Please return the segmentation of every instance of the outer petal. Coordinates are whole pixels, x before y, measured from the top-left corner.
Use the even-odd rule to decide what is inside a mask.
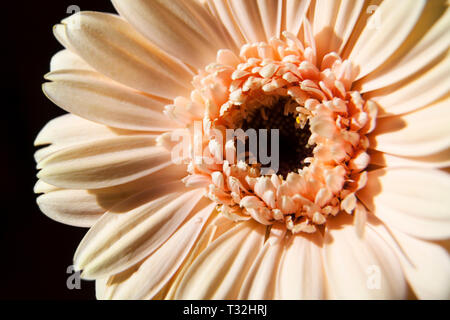
[[[360,67],[360,71],[356,79],[361,78],[368,74],[386,61],[403,42],[416,24],[420,16],[425,5],[426,1],[422,0],[407,0],[403,1],[391,0],[384,0],[376,10],[381,16],[381,20],[378,26],[372,23],[368,23],[363,30],[354,46],[351,48],[351,52],[346,51],[343,57],[348,57],[351,62]],[[376,15],[372,15],[369,19],[369,21],[376,19]]]
[[[285,14],[286,31],[293,33],[294,35],[298,35],[304,19],[309,8],[311,0],[286,0],[284,15]]]
[[[53,81],[43,85],[43,90],[47,97],[60,107],[69,112],[99,123],[118,128],[133,130],[156,131],[165,131],[173,129],[177,127],[176,122],[171,120],[163,114],[165,103],[161,101],[133,90],[110,80],[93,71],[83,70],[64,70],[62,71],[52,72],[46,75],[46,79]]]
[[[101,216],[104,213],[118,203],[147,189],[151,186],[158,185],[162,185],[179,181],[186,175],[186,170],[181,166],[170,166],[154,173],[128,183],[108,188],[92,190],[81,190],[59,189],[44,182],[39,180],[34,189],[35,193],[46,193],[37,198],[37,202],[42,212],[52,219],[66,224],[83,227],[91,227]]]
[[[234,16],[228,3],[228,1],[224,0],[209,0],[208,4],[211,11],[214,15],[217,20],[221,22],[232,39],[235,45],[237,51],[246,41],[240,29],[237,21]]]
[[[405,81],[364,95],[364,99],[370,99],[376,102],[380,107],[378,114],[379,117],[401,114],[417,110],[433,102],[446,95],[450,92],[450,61],[450,55],[448,55],[423,74],[420,73],[410,81]]]
[[[285,238],[285,234],[284,230],[272,226],[271,233],[264,246],[255,260],[248,273],[242,285],[238,298],[246,300],[251,299],[274,299],[276,294],[276,290],[278,279],[278,271],[280,263],[284,250]]]
[[[209,216],[214,209],[214,204],[210,204],[202,210],[197,213],[177,231],[159,248],[141,264],[136,272],[125,281],[118,286],[111,298],[116,299],[152,299],[173,275],[180,266],[190,251]]]
[[[179,285],[174,297],[176,299],[233,299],[237,298],[239,291],[247,273],[263,245],[265,227],[252,221],[247,221],[239,224],[236,227],[225,233],[211,244],[194,262],[189,268]]]
[[[424,35],[422,34],[424,28],[422,20],[416,27],[419,38],[415,37],[406,41],[401,51],[396,58],[390,60],[380,68],[375,71],[360,81],[358,88],[359,91],[364,92],[372,91],[390,85],[407,78],[425,67],[438,57],[448,50],[450,43],[450,34],[448,31],[450,28],[450,9],[446,9],[444,14],[440,16],[438,21],[434,20],[436,16],[435,11],[439,12],[443,9],[441,1],[429,1],[426,5],[432,7],[429,14],[423,18],[429,18],[433,24]]]
[[[353,225],[344,223],[350,223],[351,216],[342,216],[329,222],[325,233],[324,260],[325,271],[328,279],[328,298],[337,299],[400,299],[405,298],[407,290],[406,284],[398,258],[388,244],[370,227],[366,227],[364,238],[358,236]]]
[[[82,276],[87,279],[97,278],[120,272],[128,268],[156,250],[161,244],[165,242],[190,214],[192,210],[203,195],[203,190],[195,190],[183,193],[179,192],[168,193],[173,186],[163,186],[146,191],[124,202],[113,208],[100,219],[90,230],[80,244],[74,258],[75,265],[83,271]]]
[[[421,240],[411,237],[393,227],[388,230],[384,228],[376,227],[376,231],[387,241],[391,243],[392,247],[396,250],[406,277],[410,285],[416,296],[420,299],[450,299],[450,257],[446,249],[440,245],[436,243]]]
[[[72,114],[66,114],[50,121],[42,128],[35,140],[34,145],[39,146],[49,144],[51,145],[38,150],[35,154],[35,160],[39,162],[48,155],[65,148],[86,142],[100,140],[107,138],[112,138],[124,135],[130,135],[139,134],[139,132],[125,130],[115,129],[86,120]]]
[[[212,17],[198,2],[193,0],[185,1],[172,1],[158,0],[154,1],[136,0],[132,1],[120,0],[113,0],[114,5],[119,13],[129,21],[134,27],[151,41],[167,52],[183,61],[197,68],[203,68],[206,64],[215,60],[215,56],[218,49],[226,48],[220,29]]]
[[[319,0],[315,4],[313,24],[313,28],[318,54],[318,61],[320,61],[325,54],[333,51],[338,52],[343,48],[352,31],[364,4],[364,0],[341,0],[337,1]]]
[[[47,183],[64,188],[83,189],[95,189],[108,187],[128,182],[140,178],[167,166],[171,164],[171,154],[162,147],[155,146],[155,137],[149,136],[124,136],[83,143],[53,153],[38,163],[39,172],[38,177]]]
[[[291,237],[290,241],[285,244],[284,249],[285,252],[281,262],[278,276],[277,291],[277,298],[282,299],[323,299],[325,295],[325,276],[323,268],[322,255],[322,237],[317,231],[314,235],[296,235]]]
[[[91,67],[83,60],[77,55],[68,49],[64,49],[56,53],[52,58],[50,64],[50,69],[52,72],[60,70],[68,70],[72,69],[83,70],[89,70],[93,71],[95,70]]]
[[[240,1],[242,0],[229,0],[228,2],[234,17],[239,26],[242,33],[248,42],[258,42],[267,40],[265,35],[263,23],[259,10],[257,0]]]
[[[387,167],[407,167],[430,168],[444,168],[450,166],[450,148],[436,154],[420,157],[407,157],[397,156],[381,152],[374,150],[370,150],[370,163],[380,166]]]
[[[375,130],[369,135],[370,143],[370,147],[376,150],[402,156],[424,156],[434,154],[447,149],[450,145],[450,126],[448,125],[450,117],[450,107],[449,109],[450,97],[439,101],[427,107],[412,113],[401,116],[382,118],[378,118]]]
[[[58,190],[42,195],[37,198],[37,203],[41,211],[46,215],[52,219],[59,222],[70,225],[82,227],[90,227],[97,221],[106,210],[98,203],[97,203],[95,195],[90,194],[87,190]]]
[[[394,169],[380,169],[369,172],[367,186],[359,191],[357,196],[376,216],[388,225],[396,228],[410,235],[428,239],[441,239],[450,237],[450,197],[450,175],[439,170],[404,168],[396,168]]]
[[[192,75],[188,69],[155,46],[138,33],[125,21],[114,15],[95,12],[81,12],[64,20],[66,35],[70,44],[83,59],[101,73],[117,81],[133,88],[171,99],[187,92]]]

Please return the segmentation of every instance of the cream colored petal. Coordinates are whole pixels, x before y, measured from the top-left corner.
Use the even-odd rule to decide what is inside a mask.
[[[450,34],[448,31],[450,28],[450,9],[447,9],[443,15],[434,24],[423,37],[414,41],[410,40],[410,47],[403,49],[408,51],[398,58],[388,63],[361,80],[360,86],[357,88],[362,92],[366,92],[371,91],[393,84],[406,78],[412,75],[425,67],[442,54],[450,47]],[[432,1],[427,4],[439,4],[439,1]]]
[[[450,128],[449,124],[450,114],[450,99],[447,98],[415,112],[400,116],[381,118],[377,119],[377,125],[374,131],[369,135],[370,143],[370,147],[376,150],[402,156],[425,156],[441,152],[450,146]]]
[[[281,261],[278,277],[277,290],[276,298],[281,299],[292,299],[296,300],[315,299],[323,299],[325,296],[325,275],[323,269],[322,255],[321,251],[322,241],[322,237],[317,231],[315,234],[307,235],[295,235],[291,237],[290,241],[285,244],[284,249],[285,253]]]
[[[209,0],[208,4],[211,11],[214,15],[217,20],[220,21],[230,36],[237,50],[243,45],[246,41],[232,12],[227,0]]]
[[[366,187],[359,191],[357,196],[374,214],[388,226],[392,226],[410,235],[427,239],[441,239],[450,237],[450,197],[450,175],[439,170],[410,168],[390,168],[371,171],[368,175],[368,181]]]
[[[144,192],[119,204],[106,213],[89,231],[80,244],[75,254],[74,263],[78,268],[83,270],[82,276],[87,279],[96,278],[120,272],[128,268],[156,250],[161,244],[165,242],[190,214],[192,210],[203,195],[204,190],[196,190],[185,192],[171,192],[172,185],[162,185]]]
[[[95,12],[80,12],[64,20],[67,39],[81,57],[98,71],[116,81],[133,88],[170,99],[187,93],[192,75],[190,71],[183,65],[169,56],[146,39],[136,31],[124,20],[114,15]]]
[[[116,131],[111,128],[92,122],[71,114],[66,114],[55,118],[50,121],[41,129],[34,142],[35,147],[48,144],[70,144],[79,141],[81,142],[88,141],[92,139],[99,139],[117,136]],[[126,131],[117,131],[121,133]]]
[[[61,24],[58,24],[53,26],[53,33],[58,42],[67,49],[74,53],[76,53],[76,51],[74,47],[72,46],[71,45],[67,37],[65,29],[65,26]]]
[[[276,0],[257,0],[257,4],[259,9],[260,16],[267,40],[269,40],[273,37],[281,37],[281,31],[283,7],[283,2]]]
[[[50,64],[50,69],[52,72],[60,70],[68,70],[72,69],[83,70],[89,70],[93,71],[94,69],[90,66],[76,54],[66,49],[65,49],[56,53],[52,58]]]
[[[61,189],[52,185],[46,183],[39,179],[36,183],[33,189],[34,193],[38,194],[42,193],[46,193],[58,190],[62,190]]]
[[[170,54],[178,58],[183,62],[187,63],[197,68],[201,68],[214,61],[217,50],[226,48],[220,29],[208,11],[196,1],[192,0],[186,1],[174,1],[158,0],[154,1],[136,0],[132,1],[120,0],[112,0],[113,4],[121,16],[125,17],[135,28],[152,42]]]
[[[112,128],[92,122],[71,114],[66,114],[50,121],[42,128],[35,140],[34,145],[39,146],[50,144],[52,145],[39,149],[35,154],[35,159],[37,163],[49,155],[55,152],[81,143],[115,137],[123,135],[128,135],[139,134],[139,131],[133,131],[117,129]]]
[[[284,232],[276,232],[279,234],[271,234],[269,238],[265,243],[246,276],[239,293],[238,300],[267,300],[275,299],[278,277],[277,275],[282,255],[283,256],[285,240],[284,239]]]
[[[110,138],[79,144],[56,152],[44,158],[38,165],[39,172],[37,177],[48,183],[64,188],[83,189],[95,189],[108,187],[128,182],[150,174],[171,164],[171,154],[162,147],[155,146],[155,137],[147,136],[124,136],[122,137]]]
[[[376,231],[387,241],[391,243],[392,247],[396,250],[406,277],[417,298],[422,299],[450,299],[450,257],[446,249],[437,243],[420,240],[410,236],[394,228],[384,229],[380,229],[380,227],[376,227]]]
[[[237,298],[239,291],[247,273],[262,247],[264,240],[265,227],[252,221],[238,223],[236,227],[225,233],[211,244],[206,250],[202,252],[189,268],[180,283],[174,297],[176,299],[233,299]]]
[[[65,110],[72,113],[90,120],[121,129],[151,131],[165,131],[177,128],[177,123],[171,120],[163,114],[165,103],[157,99],[133,90],[112,81],[104,77],[93,71],[83,70],[60,70],[62,71],[52,72],[46,75],[46,79],[53,82],[43,83],[43,91],[50,100]]]
[[[364,4],[363,0],[353,1],[355,0],[338,0],[334,1],[324,0],[318,0],[315,4],[313,24],[313,31],[316,43],[318,57],[318,61],[321,61],[324,55],[330,52],[340,52],[340,48],[343,48],[352,31],[353,27],[357,20]]]
[[[90,227],[97,221],[106,210],[96,201],[96,197],[87,190],[58,190],[56,191],[47,193],[42,195],[37,198],[37,203],[41,211],[50,218],[58,222],[79,227]]]
[[[108,278],[106,277],[98,279],[95,280],[95,287],[96,299],[99,300],[104,300],[105,298],[106,293],[108,289],[107,282],[108,282]]]
[[[159,248],[141,264],[136,272],[124,282],[118,286],[111,298],[114,299],[152,299],[174,274],[180,266],[190,251],[209,216],[214,209],[215,204],[209,204],[207,207],[197,213],[177,231]]]
[[[385,167],[406,167],[429,168],[444,168],[450,166],[450,148],[438,153],[426,156],[420,157],[407,157],[397,156],[390,154],[373,150],[370,151],[370,163],[373,164]]]
[[[86,142],[100,140],[107,138],[111,138],[123,135],[130,135],[139,134],[139,131],[133,131],[117,129],[112,128],[92,122],[71,114],[67,114],[56,118],[47,123],[39,133],[35,140],[34,145],[39,146],[50,144],[52,145],[39,149],[35,154],[35,158],[36,162],[40,162],[44,158],[53,153],[72,146]]]
[[[359,36],[357,41],[353,47],[344,51],[344,57],[348,57],[355,65],[360,67],[360,71],[357,77],[359,79],[370,73],[387,60],[404,41],[416,24],[421,14],[426,2],[425,0],[406,0],[402,1],[394,0],[384,0],[375,11],[380,15],[380,24],[370,22],[376,18],[375,14],[369,18],[369,22]]]
[[[182,264],[172,278],[153,298],[157,300],[168,299],[173,299],[173,294],[172,294],[177,287],[180,280],[184,274],[187,268],[198,255],[211,243],[213,235],[218,227],[214,225],[214,220],[216,220],[217,216],[216,214],[215,217],[208,221],[206,227],[199,235],[197,240],[188,255],[183,261]],[[112,299],[116,294],[116,290],[126,283],[146,260],[144,260],[123,271],[122,272],[107,278],[101,278],[99,282],[99,291],[97,294],[98,299]]]
[[[309,8],[311,0],[286,0],[285,5],[284,15],[285,17],[286,31],[290,32],[295,35],[298,35],[304,19]]]
[[[217,230],[217,225],[214,223],[218,216],[216,215],[213,219],[213,221],[209,222],[204,231],[200,235],[198,240],[191,251],[188,256],[184,261],[182,265],[169,283],[167,292],[164,296],[164,300],[165,299],[173,300],[177,289],[187,271],[192,264],[199,255],[210,245]]]
[[[334,31],[337,37],[333,39],[335,40],[329,45],[329,52],[334,51],[340,54],[345,46],[354,28],[361,13],[364,3],[364,1],[360,0],[341,0],[339,11],[338,15],[334,24]]]
[[[399,260],[389,245],[371,228],[367,225],[363,238],[358,236],[354,227],[351,222],[352,217],[347,215],[340,215],[337,219],[329,220],[324,238],[324,265],[327,278],[327,297],[333,299],[405,299],[407,288]]]
[[[424,73],[417,74],[413,79],[402,82],[364,95],[364,99],[370,99],[376,102],[380,106],[378,116],[379,117],[402,114],[419,109],[433,102],[450,93],[450,54],[446,57],[436,64],[430,69]]]
[[[44,182],[39,180],[34,189],[34,193],[47,193],[37,198],[37,202],[42,212],[52,219],[65,224],[83,227],[89,227],[93,225],[103,213],[110,209],[118,203],[145,190],[154,185],[162,185],[179,181],[186,175],[186,167],[172,165],[139,179],[113,187],[93,190],[81,190],[59,189]]]
[[[265,34],[264,27],[261,15],[259,11],[258,4],[257,0],[250,0],[246,1],[236,0],[229,0],[228,2],[235,20],[239,26],[242,33],[247,41],[248,42],[258,42],[267,40]]]
[[[328,50],[330,44],[336,41],[333,27],[339,12],[340,2],[339,0],[337,1],[317,0],[315,3],[314,13],[314,17],[312,23],[312,28],[316,44],[317,51],[318,61],[321,61],[322,57],[327,53],[331,51]]]

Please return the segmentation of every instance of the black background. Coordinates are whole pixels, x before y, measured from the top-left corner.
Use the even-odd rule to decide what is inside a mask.
[[[2,22],[7,24],[2,26],[1,51],[1,68],[7,72],[1,72],[1,137],[3,141],[1,148],[1,162],[2,176],[1,187],[2,203],[0,232],[0,299],[95,299],[94,282],[82,281],[80,290],[69,290],[66,285],[67,269],[72,263],[72,258],[77,246],[87,229],[68,226],[53,221],[42,214],[36,204],[36,196],[33,192],[37,172],[33,156],[36,149],[33,145],[33,141],[40,129],[51,119],[66,113],[44,97],[40,87],[44,81],[43,77],[49,70],[49,63],[53,54],[63,48],[53,36],[52,26],[69,15],[66,11],[70,5],[77,5],[83,10],[116,12],[108,0],[94,0],[22,1],[14,0],[2,9]]]

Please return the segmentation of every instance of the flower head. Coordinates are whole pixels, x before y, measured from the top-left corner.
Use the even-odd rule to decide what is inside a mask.
[[[450,236],[450,179],[446,168],[450,165],[449,96],[449,37],[450,11],[444,1],[385,0],[376,6],[369,1],[244,1],[234,0],[201,1],[114,0],[119,16],[85,11],[70,17],[54,28],[55,36],[67,48],[54,56],[43,89],[49,99],[71,113],[51,121],[36,138],[36,145],[51,144],[36,153],[40,177],[35,189],[41,210],[54,220],[90,228],[73,258],[84,279],[96,279],[98,298],[236,299],[367,298],[406,298],[410,290],[417,298],[448,298],[450,294],[450,259],[443,243]]]

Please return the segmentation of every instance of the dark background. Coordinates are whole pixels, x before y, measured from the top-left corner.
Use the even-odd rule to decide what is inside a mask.
[[[3,36],[1,40],[1,68],[7,72],[1,72],[1,121],[0,130],[3,143],[1,149],[2,189],[1,193],[3,201],[0,224],[0,299],[95,299],[94,282],[82,281],[80,290],[69,290],[65,284],[69,275],[66,271],[68,266],[72,265],[72,258],[77,246],[87,229],[68,226],[53,221],[42,214],[36,204],[36,196],[33,192],[37,172],[33,156],[36,149],[33,145],[34,138],[42,127],[51,119],[66,113],[44,97],[40,87],[44,81],[43,77],[49,70],[49,63],[53,54],[63,48],[52,35],[52,26],[69,15],[66,9],[71,5],[77,5],[83,10],[115,12],[109,0],[96,0],[20,1],[7,2],[6,10],[2,10]]]

